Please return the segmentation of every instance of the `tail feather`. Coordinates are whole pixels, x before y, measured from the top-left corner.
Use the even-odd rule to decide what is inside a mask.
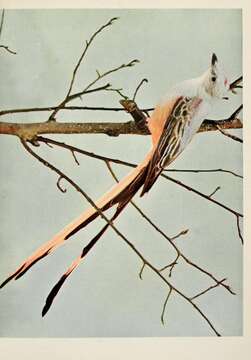
[[[107,228],[108,228],[109,224],[106,224],[102,229],[88,244],[83,250],[80,256],[76,259],[62,276],[52,289],[47,297],[45,304],[42,311],[42,316],[44,317],[50,308],[54,300],[62,286],[68,277],[78,266],[85,256],[92,248],[103,234]]]
[[[49,310],[56,296],[66,280],[71,274],[80,264],[83,260],[87,254],[94,246],[97,242],[102,236],[105,232],[109,226],[108,222],[99,232],[83,249],[81,255],[76,258],[71,265],[54,286],[47,297],[45,304],[42,311],[42,316],[44,317]],[[115,219],[115,215],[117,215],[118,217],[117,211],[111,220],[111,221]]]
[[[93,247],[105,232],[109,226],[108,222],[101,230],[84,248],[80,256],[76,259],[62,276],[52,289],[49,294],[46,300],[44,307],[42,311],[42,316],[44,316],[49,310],[53,302],[59,291],[68,277],[81,263],[84,259],[87,254]],[[147,173],[147,167],[144,167],[138,175],[117,197],[112,200],[119,204],[118,205],[115,213],[112,217],[110,221],[114,221],[126,206],[128,203],[143,184]],[[110,206],[107,204],[108,208]]]
[[[148,120],[148,127],[150,131],[152,139],[152,148],[148,153],[143,161],[123,179],[110,190],[106,193],[95,203],[98,208],[104,211],[119,203],[121,205],[133,196],[143,184],[145,184],[142,195],[149,190],[157,178],[158,174],[156,177],[151,178],[149,171],[151,164],[151,160],[157,147],[164,127],[172,110],[179,99],[180,98],[173,98],[166,102],[157,106],[150,118]],[[90,207],[75,220],[68,225],[51,239],[51,240],[43,245],[38,249],[20,265],[18,269],[7,278],[0,286],[0,288],[4,287],[9,281],[20,278],[23,275],[37,262],[51,253],[58,247],[60,246],[72,236],[82,229],[99,216],[99,212],[94,207]]]
[[[85,227],[99,216],[99,212],[92,206],[83,213],[75,220],[69,224],[49,241],[36,250],[33,254],[24,261],[15,272],[10,275],[0,286],[0,288],[4,287],[8,282],[14,279],[16,280],[25,274],[34,264],[54,251],[58,247],[62,245],[66,241],[77,232]],[[105,194],[96,202],[96,206],[103,211],[108,209],[119,203],[123,203],[129,197],[131,198],[143,184],[143,178],[142,174],[145,174],[145,169],[152,155],[152,149],[140,164],[124,178],[109,191]]]

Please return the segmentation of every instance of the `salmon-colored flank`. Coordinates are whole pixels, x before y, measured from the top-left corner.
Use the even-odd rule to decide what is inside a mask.
[[[163,104],[157,105],[151,116],[148,120],[148,126],[150,133],[151,131],[152,142],[153,146],[156,146],[161,135],[166,121],[171,113],[174,106],[178,99],[178,97],[176,97],[171,100]]]

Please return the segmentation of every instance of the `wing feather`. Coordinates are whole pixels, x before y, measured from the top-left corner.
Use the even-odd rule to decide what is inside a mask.
[[[192,98],[184,97],[180,97],[175,103],[171,112],[166,119],[164,125],[163,130],[160,136],[151,160],[148,165],[148,170],[142,191],[141,196],[148,192],[159,176],[164,168],[170,164],[180,153],[183,150],[181,146],[181,142],[184,134],[185,127],[189,125],[197,109],[199,102],[197,97]]]

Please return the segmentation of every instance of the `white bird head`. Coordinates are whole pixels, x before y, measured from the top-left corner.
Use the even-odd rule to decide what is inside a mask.
[[[221,65],[220,65],[216,55],[213,52],[211,59],[211,63],[209,69],[203,74],[202,79],[203,87],[206,94],[209,98],[216,99],[220,99],[225,98],[229,89],[229,82]]]

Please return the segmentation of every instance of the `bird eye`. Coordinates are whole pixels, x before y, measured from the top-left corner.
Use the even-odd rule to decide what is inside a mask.
[[[214,82],[216,81],[216,77],[214,76],[210,79]]]

